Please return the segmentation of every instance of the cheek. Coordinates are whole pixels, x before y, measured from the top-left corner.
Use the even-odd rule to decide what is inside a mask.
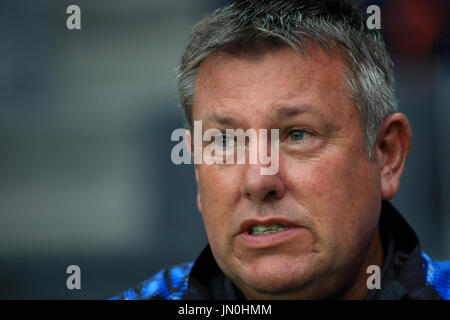
[[[208,236],[209,240],[222,239],[226,237],[228,228],[224,227],[231,225],[233,208],[239,199],[240,193],[240,183],[237,174],[234,170],[226,169],[214,165],[210,166],[201,164],[198,170],[198,190],[202,209],[201,212]]]
[[[198,188],[203,209],[207,214],[220,213],[220,208],[230,206],[238,199],[240,188],[240,182],[236,170],[230,170],[230,167],[226,168],[215,165],[201,165],[198,172],[199,172]]]
[[[377,223],[376,212],[379,190],[377,177],[373,165],[364,158],[358,158],[353,154],[341,152],[332,156],[307,160],[302,162],[289,160],[291,163],[287,165],[286,176],[286,181],[289,181],[288,186],[297,204],[308,214],[314,225],[316,234],[325,247],[336,249],[337,245],[347,247],[357,245],[360,237],[364,242]]]

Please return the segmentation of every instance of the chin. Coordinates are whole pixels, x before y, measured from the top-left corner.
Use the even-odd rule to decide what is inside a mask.
[[[245,283],[245,285],[254,290],[267,294],[275,294],[279,295],[284,293],[288,293],[295,290],[298,290],[308,284],[314,276],[313,269],[301,263],[285,262],[287,261],[272,259],[268,259],[269,261],[261,262],[256,265],[246,266],[241,274],[241,281]]]

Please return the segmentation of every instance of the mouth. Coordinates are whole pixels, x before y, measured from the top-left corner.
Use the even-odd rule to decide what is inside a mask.
[[[266,235],[285,231],[292,228],[301,227],[293,222],[288,220],[277,218],[270,218],[262,220],[258,219],[252,219],[246,220],[242,222],[238,233],[240,234],[244,233],[250,235],[258,236],[259,235]]]
[[[259,224],[251,226],[248,230],[248,234],[253,235],[264,235],[271,234],[283,231],[289,229],[289,227],[282,224],[276,223],[272,223],[274,224],[262,225]]]
[[[273,247],[285,243],[299,240],[307,229],[291,221],[278,218],[269,218],[271,219],[259,220],[253,219],[244,221],[241,225],[241,227],[237,235],[237,244],[241,247],[257,249]]]

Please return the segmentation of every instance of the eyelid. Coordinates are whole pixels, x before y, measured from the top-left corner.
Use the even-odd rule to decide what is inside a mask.
[[[233,140],[235,140],[236,137],[233,135],[225,133],[223,133],[219,136],[222,138],[224,137],[229,138]]]
[[[300,146],[304,147],[311,146],[316,142],[314,139],[318,135],[313,131],[305,128],[299,127],[292,127],[287,130],[282,139],[280,142],[283,141],[288,144],[294,146]],[[291,140],[289,136],[291,133],[299,131],[302,132],[305,136],[300,140]]]
[[[293,132],[300,131],[310,135],[316,135],[313,131],[305,128],[297,127],[292,127],[294,128],[289,128],[286,132],[286,134],[289,134]]]
[[[219,143],[223,142],[222,138],[227,137],[229,139],[234,141],[235,139],[234,135],[232,135],[225,133],[221,133],[221,134],[214,137],[214,139],[212,139],[211,143]]]

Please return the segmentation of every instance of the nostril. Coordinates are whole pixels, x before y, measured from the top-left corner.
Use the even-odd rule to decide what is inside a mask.
[[[275,197],[276,196],[276,192],[277,191],[273,190],[269,192],[268,191],[268,196],[271,197]]]

